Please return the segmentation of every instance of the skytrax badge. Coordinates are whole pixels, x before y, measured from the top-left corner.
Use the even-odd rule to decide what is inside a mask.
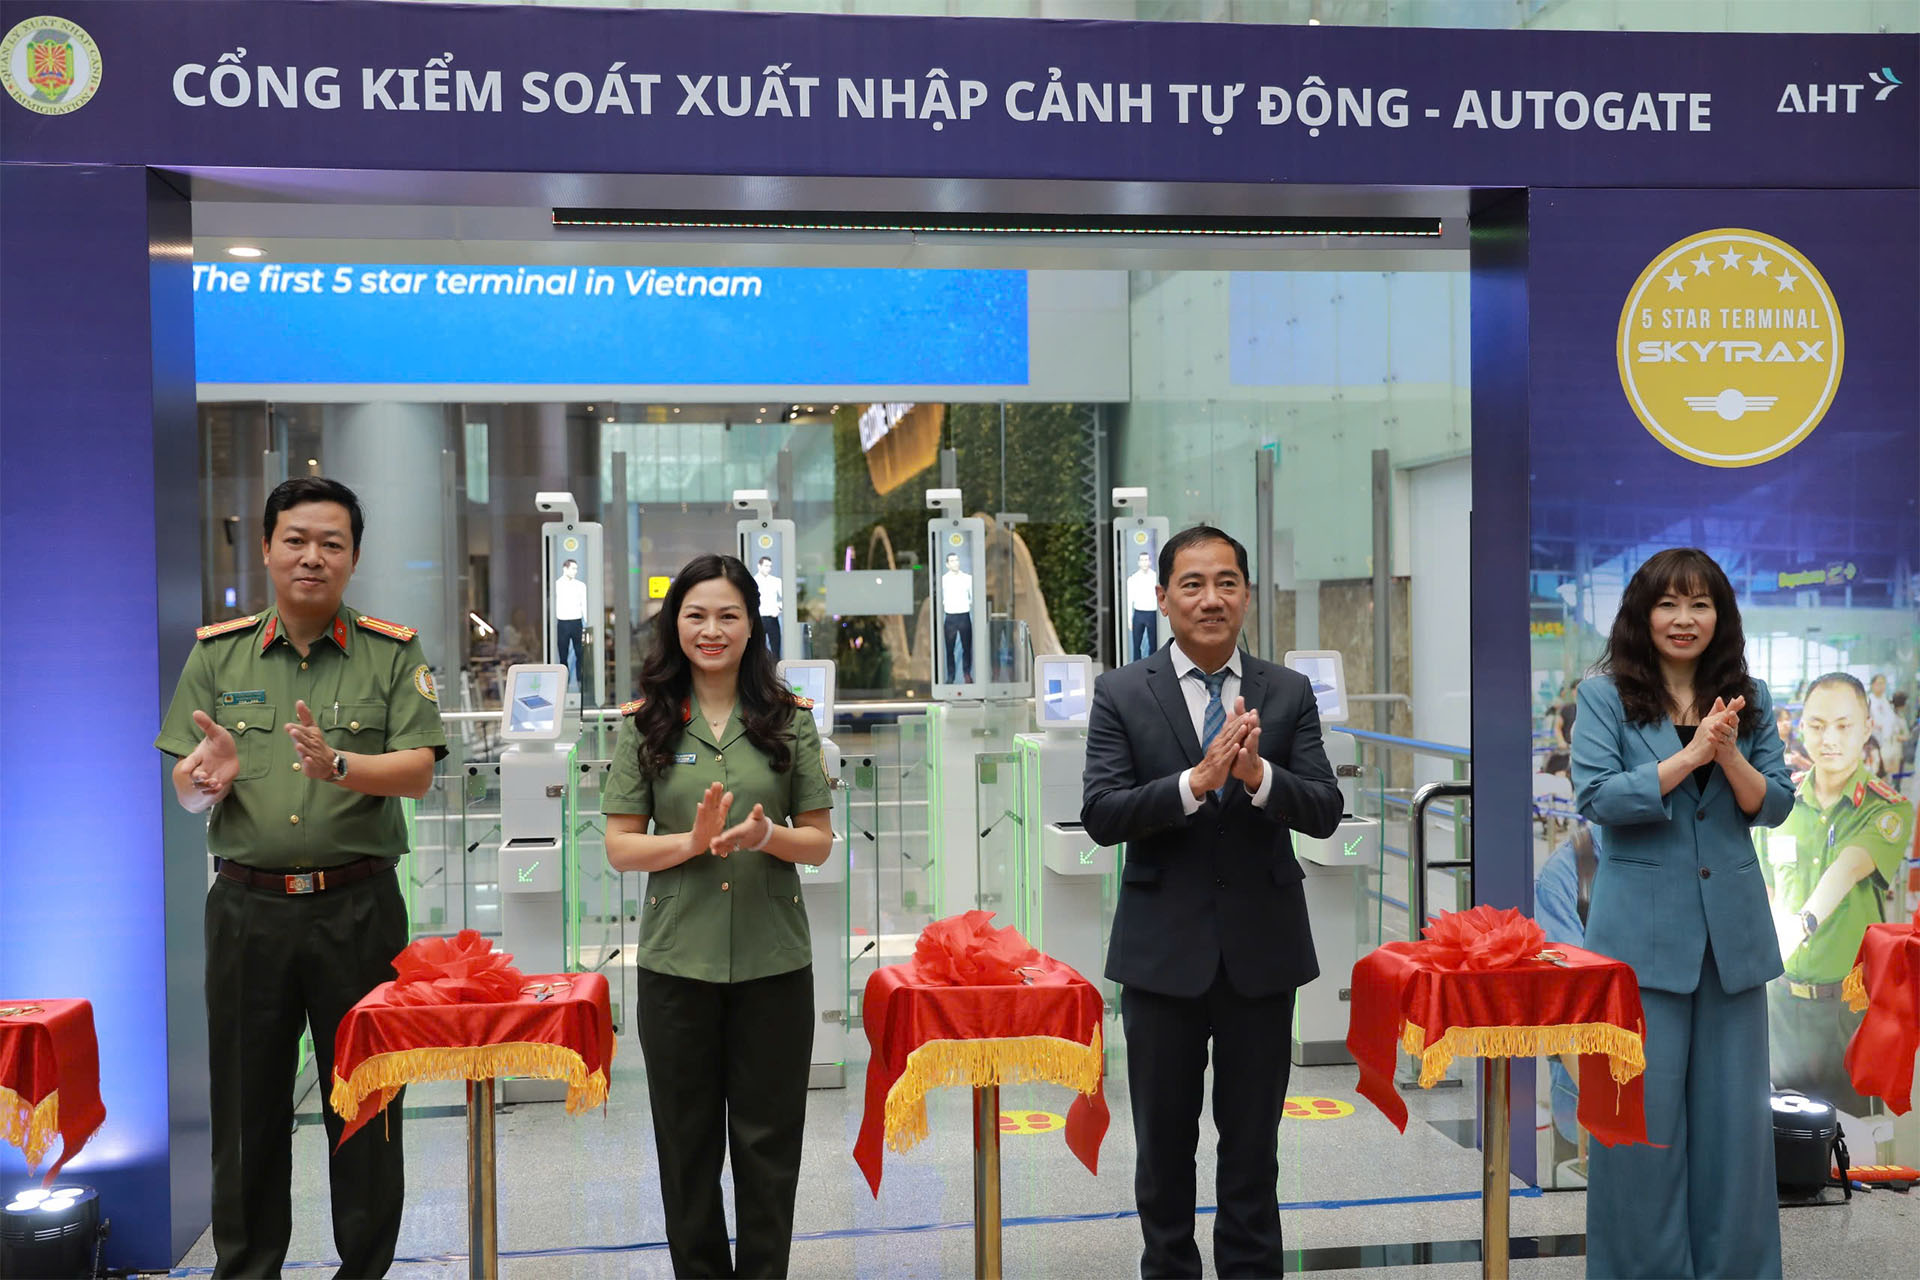
[[[1669,450],[1703,465],[1727,468],[1752,466],[1785,454],[1811,434],[1831,405],[1842,373],[1844,330],[1832,292],[1813,264],[1784,241],[1757,231],[1721,227],[1669,245],[1641,274],[1625,302],[1618,326],[1617,361],[1623,392],[1642,425]]]
[[[63,115],[84,106],[94,94],[101,80],[101,57],[93,38],[75,22],[56,16],[37,16],[15,24],[0,41],[0,73],[12,98],[29,109],[47,115]]]

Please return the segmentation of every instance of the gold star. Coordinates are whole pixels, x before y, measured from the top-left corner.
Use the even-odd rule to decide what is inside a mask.
[[[1669,291],[1678,291],[1684,288],[1686,279],[1676,268],[1667,275],[1661,278],[1667,282]]]
[[[1702,250],[1698,256],[1690,262],[1694,269],[1695,275],[1710,275],[1712,262]]]
[[[1718,255],[1722,263],[1730,270],[1737,266],[1743,257],[1736,249],[1730,247],[1724,254]]]
[[[1794,286],[1798,278],[1788,271],[1783,270],[1777,278],[1779,282],[1779,291],[1786,291],[1790,292],[1794,290]]]
[[[1769,275],[1770,261],[1760,254],[1756,254],[1750,266],[1752,273],[1757,276]]]

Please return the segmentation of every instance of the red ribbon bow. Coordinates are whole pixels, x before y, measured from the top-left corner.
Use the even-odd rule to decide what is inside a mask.
[[[1037,968],[1042,958],[1014,927],[993,928],[993,912],[974,910],[928,924],[917,940],[912,965],[916,980],[925,984],[965,986],[1012,985],[1029,980],[1020,970]]]
[[[526,978],[511,964],[512,954],[492,950],[492,942],[470,928],[452,938],[432,937],[417,939],[392,960],[397,976],[388,999],[398,1005],[434,1005],[511,1002],[517,1000]]]
[[[1427,942],[1419,948],[1420,957],[1441,969],[1479,971],[1512,967],[1522,960],[1538,956],[1547,942],[1541,926],[1515,908],[1499,909],[1481,904],[1465,912],[1440,913],[1422,931]]]
[[[1916,912],[1911,922],[1869,925],[1856,958],[1871,1000],[1861,1023],[1845,1050],[1842,1061],[1857,1092],[1882,1098],[1895,1115],[1905,1115],[1911,1108],[1916,1050],[1920,1050],[1920,910]]]

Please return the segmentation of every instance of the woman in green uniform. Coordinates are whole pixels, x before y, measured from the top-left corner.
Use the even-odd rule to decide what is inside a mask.
[[[647,1071],[666,1229],[674,1272],[680,1277],[785,1276],[788,1267],[812,1042],[811,944],[796,864],[819,865],[830,851],[829,794],[817,731],[806,705],[782,687],[761,627],[756,584],[743,563],[733,556],[702,555],[687,563],[668,590],[640,678],[640,697],[626,707],[602,801],[609,862],[620,871],[648,871],[638,959],[639,1034]],[[731,1154],[738,1258],[731,1258],[720,1181],[723,1154]]]

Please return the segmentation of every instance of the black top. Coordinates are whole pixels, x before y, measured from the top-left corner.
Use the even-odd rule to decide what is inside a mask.
[[[1704,792],[1714,766],[1713,761],[1692,771],[1692,776],[1697,788]],[[1676,730],[1684,747],[1690,745],[1697,732],[1698,725],[1675,725]]]

